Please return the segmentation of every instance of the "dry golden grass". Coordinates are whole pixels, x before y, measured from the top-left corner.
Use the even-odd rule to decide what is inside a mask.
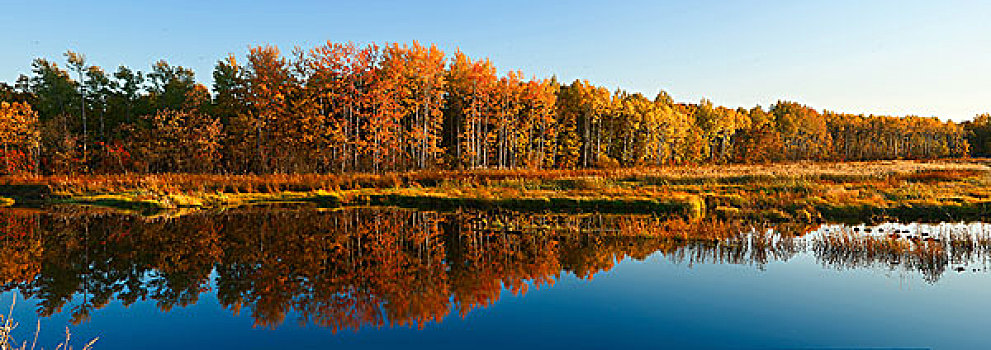
[[[865,177],[882,178],[900,175],[910,178],[943,178],[987,172],[991,170],[984,162],[940,161],[898,161],[822,163],[792,163],[761,165],[742,165],[738,164],[610,169],[551,170],[484,169],[465,171],[420,171],[401,173],[371,174],[291,174],[245,175],[188,174],[40,176],[0,176],[0,185],[45,185],[55,192],[72,193],[107,193],[140,190],[162,192],[192,192],[266,193],[286,191],[343,190],[363,188],[391,188],[413,186],[431,186],[443,182],[464,185],[486,185],[505,180],[535,180],[576,179],[594,187],[596,182],[587,179],[619,179],[635,177],[654,177],[672,179],[720,179],[736,177],[795,178],[810,177]]]
[[[991,208],[991,194],[988,161],[892,161],[829,163],[799,163],[764,165],[721,165],[595,170],[512,170],[437,171],[377,174],[353,174],[199,175],[193,174],[0,177],[0,188],[47,189],[58,201],[142,210],[170,208],[235,206],[254,203],[296,201],[316,202],[322,205],[378,204],[423,207],[501,207],[540,211],[553,209],[631,212],[683,211],[693,218],[706,216],[758,220],[811,222],[832,218],[861,219],[889,215],[944,217],[944,211],[974,216],[984,215],[985,207]],[[16,194],[0,193],[21,201]]]
[[[385,188],[415,185],[429,185],[441,182],[449,182],[488,185],[492,181],[515,179],[545,180],[549,179],[596,178],[660,177],[678,179],[745,177],[801,177],[844,176],[883,177],[935,171],[948,172],[986,172],[991,170],[984,162],[940,161],[878,161],[872,162],[812,163],[792,163],[761,165],[716,165],[610,169],[555,170],[484,169],[465,171],[420,171],[401,173],[371,174],[283,174],[261,175],[173,174],[138,175],[18,176],[0,176],[0,185],[47,185],[53,190],[72,193],[89,192],[110,192],[128,190],[255,192],[301,191],[323,189]]]

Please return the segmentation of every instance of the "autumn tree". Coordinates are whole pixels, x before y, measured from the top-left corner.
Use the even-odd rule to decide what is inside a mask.
[[[734,137],[734,145],[732,158],[733,162],[750,164],[775,162],[783,160],[784,150],[784,145],[777,127],[774,118],[758,106],[747,111],[750,123],[747,127],[738,131]]]
[[[971,154],[980,157],[987,157],[991,156],[991,114],[983,113],[974,118],[972,121],[965,122],[963,126],[966,131],[966,136],[969,142],[971,149]]]
[[[147,118],[147,127],[133,132],[133,137],[129,148],[140,161],[141,171],[150,173],[171,172],[187,172],[194,173],[213,172],[220,161],[222,127],[219,120],[195,110],[174,111],[170,110],[162,110]]]
[[[33,171],[37,169],[38,154],[40,139],[37,114],[28,104],[17,102],[12,103],[0,102],[0,144],[2,144],[4,173],[8,174]]]
[[[458,168],[474,168],[486,166],[488,144],[486,137],[489,131],[492,103],[491,95],[497,81],[495,69],[489,60],[473,60],[461,51],[456,51],[449,66],[446,79],[448,83],[448,100],[445,112],[445,147],[452,151],[451,156],[453,165]]]
[[[390,44],[384,47],[381,65],[382,79],[388,81],[394,92],[394,98],[402,118],[398,122],[402,129],[397,142],[403,146],[404,168],[424,169],[442,163],[443,150],[441,143],[446,86],[446,63],[444,53],[435,46],[425,47],[415,41],[409,45]]]
[[[826,120],[818,111],[797,103],[781,101],[770,108],[770,113],[775,116],[775,123],[781,135],[784,145],[785,158],[789,160],[825,160],[831,156],[832,137],[826,125]]]
[[[247,146],[253,148],[254,170],[263,173],[274,172],[284,172],[286,164],[286,144],[290,142],[294,136],[286,133],[291,126],[290,103],[289,99],[296,84],[295,78],[292,74],[289,63],[281,54],[277,48],[270,46],[252,48],[248,56],[248,64],[245,75],[246,86],[244,99],[247,106],[245,118],[242,122],[246,124],[240,130],[250,132],[240,141],[252,144]]]

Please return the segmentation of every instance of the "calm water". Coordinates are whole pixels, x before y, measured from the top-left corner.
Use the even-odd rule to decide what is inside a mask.
[[[991,348],[991,279],[988,275],[991,224],[886,224],[877,226],[803,225],[754,226],[744,223],[687,224],[634,216],[513,215],[506,213],[437,213],[367,208],[327,211],[299,208],[259,208],[152,218],[64,209],[41,212],[8,210],[0,212],[0,305],[8,306],[16,293],[14,315],[22,324],[15,335],[29,340],[39,317],[42,323],[40,344],[53,348],[68,324],[77,342],[99,337],[96,349],[244,348],[484,348],[533,347],[614,348],[621,346],[687,348],[930,347],[942,349]],[[685,237],[719,237],[714,241],[685,241]],[[633,237],[646,231],[661,238]]]

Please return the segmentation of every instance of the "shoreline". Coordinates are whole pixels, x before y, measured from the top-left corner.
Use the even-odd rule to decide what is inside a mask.
[[[934,221],[978,219],[991,214],[991,170],[983,160],[923,161],[899,161],[880,162],[808,163],[599,170],[512,171],[496,170],[328,175],[103,175],[0,178],[0,205],[19,207],[35,207],[51,205],[82,205],[112,208],[148,214],[177,209],[203,209],[286,203],[307,203],[323,208],[373,205],[432,210],[477,209],[497,209],[525,212],[596,212],[622,214],[642,214],[693,220],[712,218],[778,222],[874,222],[887,219]]]

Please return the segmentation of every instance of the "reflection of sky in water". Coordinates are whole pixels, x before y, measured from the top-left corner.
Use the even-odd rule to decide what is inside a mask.
[[[139,302],[125,309],[118,301],[93,313],[91,321],[72,328],[76,343],[99,335],[97,349],[154,348],[328,348],[350,346],[365,348],[406,346],[439,348],[574,347],[615,348],[619,346],[697,348],[720,347],[891,347],[984,348],[990,340],[985,336],[991,302],[984,294],[991,289],[991,281],[984,271],[944,272],[936,282],[926,281],[920,272],[880,268],[826,268],[812,252],[804,251],[784,261],[773,259],[761,266],[675,261],[657,252],[643,262],[627,259],[610,270],[596,274],[590,281],[565,275],[553,286],[530,290],[525,296],[516,296],[505,290],[493,306],[473,310],[463,319],[453,313],[441,323],[429,323],[422,329],[365,327],[356,332],[345,331],[334,334],[317,326],[299,324],[293,314],[277,329],[253,328],[249,309],[236,316],[219,305],[213,292],[203,293],[196,304],[161,314],[153,302]],[[55,344],[68,320],[65,312],[42,321],[42,345]],[[34,326],[34,301],[20,301],[14,315],[21,320],[20,336],[30,336]],[[921,227],[944,233],[962,231],[959,226]],[[826,233],[824,229],[800,239],[812,239]],[[7,292],[0,301],[7,306],[12,295]],[[827,226],[833,232],[851,229]]]

